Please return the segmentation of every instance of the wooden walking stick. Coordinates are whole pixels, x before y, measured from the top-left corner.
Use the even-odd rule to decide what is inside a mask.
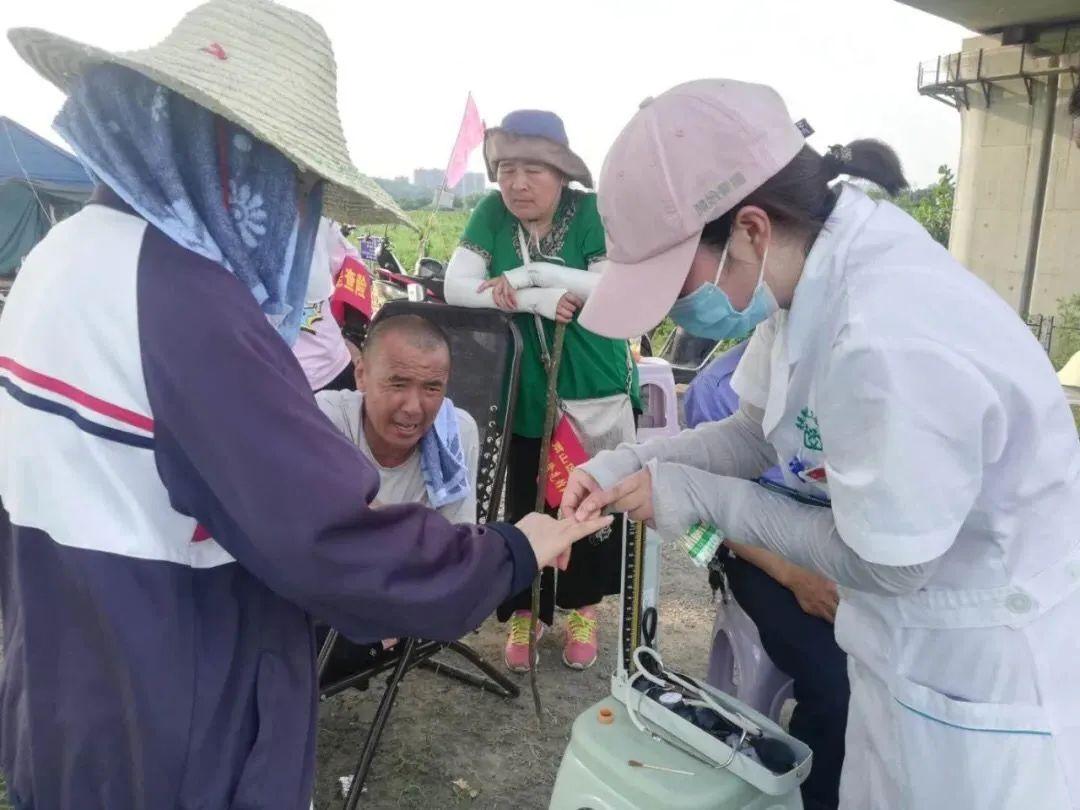
[[[550,354],[543,352],[547,375],[547,391],[546,406],[539,461],[535,512],[544,512],[548,479],[548,458],[556,414],[559,409],[557,382],[566,327],[566,323],[556,323],[554,335],[554,345]],[[543,571],[539,570],[534,580],[531,595],[531,615],[529,633],[530,682],[537,718],[542,724],[541,702],[536,673],[536,632],[539,619],[541,584]],[[542,328],[538,328],[538,335],[542,348],[546,348],[545,334]]]

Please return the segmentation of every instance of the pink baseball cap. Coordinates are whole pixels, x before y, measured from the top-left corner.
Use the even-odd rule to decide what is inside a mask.
[[[646,99],[611,147],[603,165],[598,190],[598,208],[605,227],[608,259],[601,278],[580,314],[581,326],[606,337],[627,338],[643,334],[661,321],[676,300],[688,274],[705,225],[725,214],[793,160],[806,143],[778,93],[768,86],[723,79],[705,79],[678,85],[658,97]]]

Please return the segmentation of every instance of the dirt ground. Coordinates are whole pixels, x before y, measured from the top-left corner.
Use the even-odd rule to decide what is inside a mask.
[[[371,771],[361,806],[383,810],[468,807],[477,810],[532,810],[546,807],[574,717],[608,692],[610,674],[615,664],[618,599],[607,598],[601,608],[601,654],[596,666],[585,672],[570,671],[561,662],[562,627],[541,639],[539,679],[546,719],[542,728],[537,725],[527,676],[520,677],[521,698],[505,700],[423,670],[406,676]],[[666,661],[691,673],[705,675],[714,609],[704,571],[693,566],[681,549],[665,547],[661,585],[659,645]],[[369,693],[349,692],[327,700],[321,710],[315,807],[320,810],[340,807],[343,802],[339,777],[352,773],[381,692],[381,679]],[[500,664],[505,629],[492,618],[468,642],[489,661]],[[474,798],[452,784],[461,779],[479,794]]]

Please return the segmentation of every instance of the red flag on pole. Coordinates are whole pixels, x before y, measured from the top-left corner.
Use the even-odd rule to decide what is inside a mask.
[[[467,101],[465,111],[458,134],[448,165],[445,178],[445,188],[449,190],[455,187],[466,173],[469,156],[473,150],[483,142],[485,128],[470,92]]]

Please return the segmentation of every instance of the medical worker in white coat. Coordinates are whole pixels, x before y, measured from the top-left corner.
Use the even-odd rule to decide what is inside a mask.
[[[581,517],[602,508],[629,511],[672,539],[701,520],[733,540],[771,549],[838,582],[841,594],[835,625],[839,645],[848,653],[851,700],[840,796],[846,810],[1080,809],[1080,443],[1051,364],[1018,315],[903,212],[849,184],[827,185],[840,174],[872,179],[894,193],[904,182],[894,154],[880,143],[861,140],[821,155],[808,147],[780,97],[770,88],[723,79],[684,84],[642,104],[607,156],[599,186],[599,208],[607,230],[609,266],[580,316],[584,327],[611,338],[641,334],[668,315],[692,333],[721,339],[759,327],[732,381],[745,406],[731,418],[665,439],[603,453],[574,473],[563,507]],[[778,461],[791,487],[831,498],[831,510],[801,504],[763,489],[752,480]]]

